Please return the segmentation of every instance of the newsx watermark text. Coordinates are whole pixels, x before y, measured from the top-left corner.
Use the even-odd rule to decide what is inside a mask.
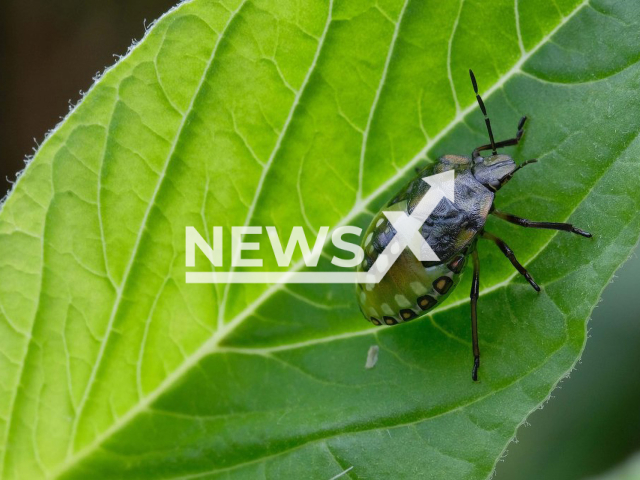
[[[236,226],[231,228],[231,269],[223,272],[223,226],[213,226],[212,245],[192,226],[187,226],[185,233],[186,268],[194,268],[196,264],[196,254],[198,249],[215,268],[208,271],[186,271],[186,283],[379,283],[407,247],[419,261],[436,261],[440,260],[421,234],[421,227],[442,199],[447,198],[454,203],[454,171],[448,171],[422,178],[430,187],[410,215],[402,211],[382,211],[397,232],[367,272],[357,272],[352,269],[364,260],[365,253],[361,247],[344,239],[345,235],[362,235],[362,229],[355,226],[339,226],[331,232],[327,225],[319,229],[314,245],[310,247],[302,226],[294,226],[285,248],[275,226]],[[266,233],[278,266],[290,268],[297,248],[301,250],[303,263],[307,267],[316,267],[325,244],[329,238],[335,247],[352,255],[346,259],[335,256],[330,260],[332,264],[346,270],[342,271],[301,271],[297,268],[284,271],[238,271],[240,267],[263,267],[262,258],[243,258],[243,252],[260,249],[260,244],[251,240],[251,236],[263,235]]]

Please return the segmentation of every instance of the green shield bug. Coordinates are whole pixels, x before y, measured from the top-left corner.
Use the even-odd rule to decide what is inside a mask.
[[[537,160],[529,160],[518,165],[511,157],[497,152],[500,148],[517,145],[522,137],[526,116],[520,120],[515,137],[496,143],[485,106],[479,94],[474,74],[469,70],[471,80],[478,104],[483,114],[490,142],[474,149],[471,156],[444,155],[433,164],[419,171],[419,175],[398,192],[386,205],[383,210],[401,212],[409,216],[431,187],[422,178],[453,170],[455,177],[455,202],[443,197],[418,231],[441,261],[420,261],[409,248],[404,249],[379,283],[357,283],[357,295],[360,308],[366,319],[376,325],[394,325],[418,318],[444,301],[459,281],[468,257],[472,259],[473,273],[470,297],[473,358],[472,379],[476,382],[480,360],[477,323],[477,304],[479,293],[479,262],[476,247],[478,238],[482,237],[495,243],[518,271],[538,293],[540,288],[504,241],[483,229],[489,214],[523,227],[561,230],[590,238],[591,234],[566,223],[532,221],[494,209],[495,194],[519,169]],[[365,253],[364,261],[357,267],[358,272],[368,272],[397,233],[382,211],[375,215],[364,236],[362,247]],[[491,150],[491,155],[484,157],[479,152]]]

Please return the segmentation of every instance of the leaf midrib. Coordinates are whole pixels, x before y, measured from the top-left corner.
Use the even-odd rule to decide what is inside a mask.
[[[166,378],[157,388],[145,397],[110,427],[88,444],[66,458],[57,468],[50,472],[50,476],[55,477],[69,470],[78,462],[86,457],[106,439],[122,428],[157,399],[170,386],[203,357],[216,351],[221,342],[245,320],[250,317],[261,304],[282,288],[279,283],[268,288],[253,302],[220,329]],[[366,210],[366,207],[383,194],[400,179],[407,174],[416,163],[423,159],[431,148],[457,126],[469,114],[475,109],[472,104],[458,112],[454,118],[436,135],[428,140],[423,148],[397,172],[364,199],[356,200],[352,208],[332,230],[347,224]],[[487,98],[503,87],[506,82],[520,72],[525,62],[544,45],[585,6],[589,4],[589,0],[583,0],[531,49],[521,56],[517,62],[488,89],[483,94]],[[171,155],[166,163],[160,180],[141,226],[135,248],[130,260],[130,265],[134,264],[139,240],[145,229],[148,214],[154,206],[155,195],[160,189],[167,167],[171,159]],[[182,127],[186,121],[215,55],[212,54],[211,61],[205,69],[201,82],[183,119]],[[232,15],[217,40],[214,52],[223,39],[228,25],[248,0],[244,0]],[[496,285],[483,289],[482,293],[507,285],[516,275],[512,274],[508,279]],[[292,267],[291,272],[299,271],[305,264],[300,260]],[[439,311],[445,310],[466,302],[466,299],[447,306]],[[81,415],[79,413],[74,420],[75,431]],[[128,275],[124,275],[123,290],[126,286]],[[99,368],[99,360],[94,367],[94,373]],[[109,339],[110,326],[104,339]],[[358,334],[370,334],[367,329]],[[92,390],[88,386],[84,392]],[[71,449],[74,442],[70,441]],[[551,241],[553,236],[544,246]]]

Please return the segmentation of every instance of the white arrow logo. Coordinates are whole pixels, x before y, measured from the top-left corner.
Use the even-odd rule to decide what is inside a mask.
[[[396,230],[396,234],[376,260],[369,271],[365,283],[379,283],[404,250],[408,246],[419,261],[436,261],[440,260],[421,234],[421,227],[439,203],[443,197],[455,202],[454,191],[454,182],[455,172],[451,170],[442,173],[422,178],[422,180],[431,186],[409,217],[405,212],[397,211],[382,211]]]

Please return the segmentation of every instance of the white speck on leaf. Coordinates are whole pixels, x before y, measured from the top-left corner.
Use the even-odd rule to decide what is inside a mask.
[[[368,349],[367,359],[365,364],[365,368],[368,369],[372,369],[375,365],[377,362],[379,350],[379,348],[377,345],[373,345]]]

